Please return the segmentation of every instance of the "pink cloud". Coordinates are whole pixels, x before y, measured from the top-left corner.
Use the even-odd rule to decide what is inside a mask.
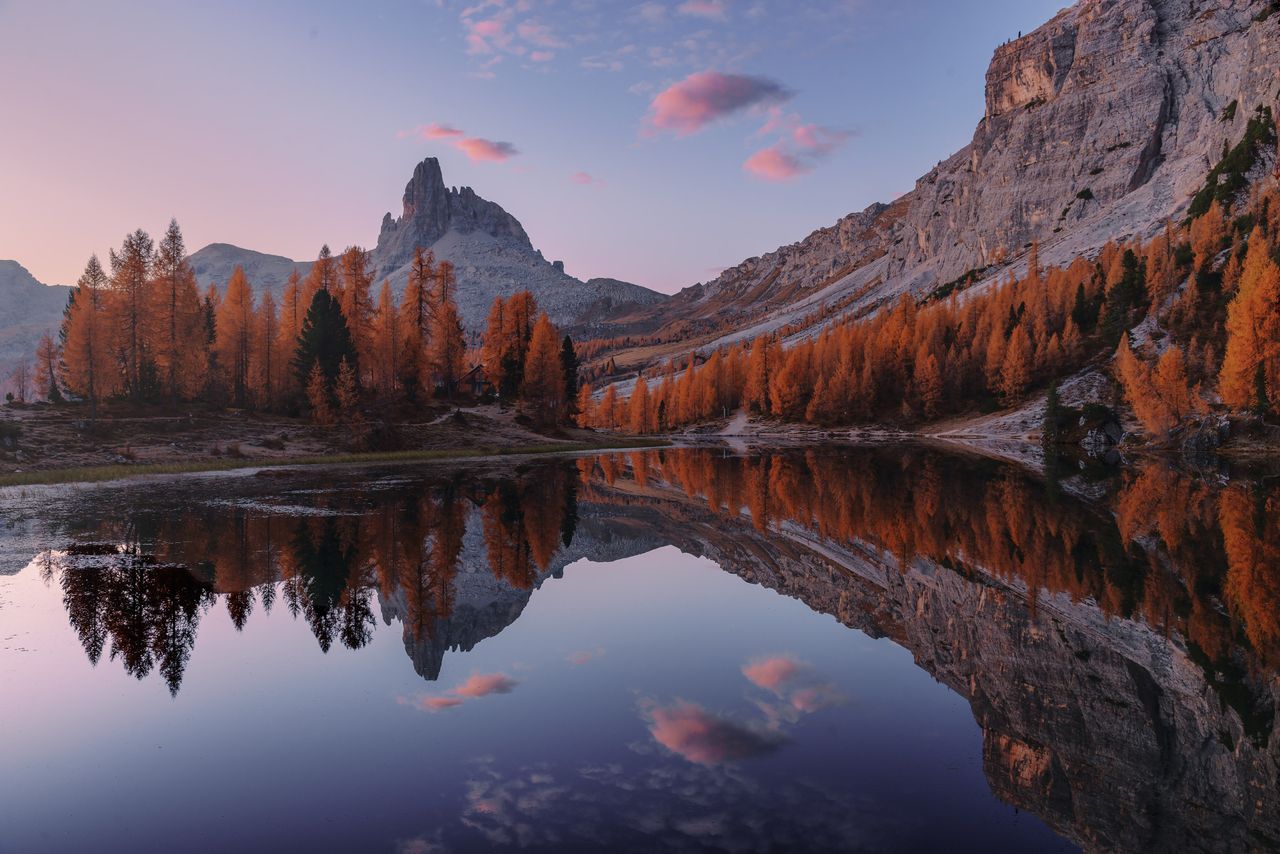
[[[466,28],[467,53],[474,55],[482,55],[509,48],[513,37],[505,28],[510,13],[501,13],[490,18],[479,20],[470,19],[464,12],[463,23]]]
[[[444,696],[436,696],[434,697],[424,697],[419,700],[418,706],[424,710],[433,712],[455,707],[460,705],[465,701],[460,698]]]
[[[649,123],[655,130],[670,130],[682,136],[698,132],[714,121],[752,107],[785,101],[791,96],[780,84],[765,78],[708,71],[693,74],[667,88],[651,100]]]
[[[534,62],[551,62],[555,57],[555,53],[552,51],[534,51],[529,54],[529,59]]]
[[[575,665],[582,665],[587,663],[595,658],[601,657],[604,653],[604,649],[598,649],[591,651],[577,651],[570,654],[566,659],[571,663]]]
[[[495,141],[479,138],[464,138],[456,141],[455,146],[474,161],[503,162],[515,156],[520,152],[510,142]]]
[[[784,684],[792,680],[802,670],[802,664],[794,659],[787,656],[780,655],[756,660],[743,667],[742,671],[748,680],[759,687],[775,692],[779,692]]]
[[[508,694],[519,684],[515,680],[503,673],[494,673],[492,674],[474,674],[451,692],[455,695],[460,697],[477,698],[497,694]]]
[[[574,172],[570,177],[570,181],[576,184],[583,185],[592,185],[603,186],[605,182],[584,171]]]
[[[762,733],[710,713],[694,703],[680,701],[670,706],[651,708],[648,713],[650,733],[657,742],[688,761],[705,765],[712,765],[759,756],[775,750],[781,743],[776,734]]]
[[[548,49],[559,49],[568,46],[562,39],[556,37],[549,26],[533,21],[523,21],[517,27],[517,34],[525,41],[537,47]]]
[[[447,125],[437,123],[433,123],[426,126],[422,129],[422,134],[425,139],[433,139],[450,138],[463,136],[463,131]]]
[[[787,181],[811,171],[813,167],[779,145],[775,145],[756,152],[744,162],[743,168],[757,178],[770,181]]]
[[[849,132],[827,128],[812,124],[800,124],[793,128],[791,135],[793,142],[801,149],[820,156],[825,156],[833,151],[841,144],[853,135]]]
[[[718,20],[727,20],[728,3],[723,0],[687,0],[677,7],[677,12],[683,15]]]

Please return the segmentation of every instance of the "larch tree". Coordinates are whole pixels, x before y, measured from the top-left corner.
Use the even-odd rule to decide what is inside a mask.
[[[650,397],[646,380],[641,376],[637,380],[632,392],[628,400],[628,425],[631,433],[642,434],[651,432],[654,419]]]
[[[242,266],[238,264],[233,270],[217,313],[215,347],[233,405],[244,408],[249,402],[254,332],[254,311],[252,290]]]
[[[91,256],[71,296],[63,324],[61,337],[63,341],[62,378],[64,386],[77,397],[89,403],[91,421],[96,421],[98,402],[117,391],[119,374],[113,367],[113,326],[106,307],[108,279],[96,256]]]
[[[337,263],[328,245],[324,244],[321,248],[316,260],[311,266],[303,286],[303,304],[309,307],[318,291],[325,291],[335,298],[340,287]]]
[[[533,328],[520,393],[522,404],[531,417],[540,424],[547,425],[555,423],[560,419],[564,406],[564,381],[559,354],[559,336],[554,326],[545,313],[540,315]]]
[[[611,384],[606,389],[603,395],[596,414],[596,425],[608,429],[616,429],[619,425],[618,407],[619,403],[616,386]]]
[[[280,361],[280,392],[282,396],[291,397],[296,395],[304,388],[292,371],[288,369],[288,362],[295,352],[308,305],[304,301],[304,288],[300,274],[295,266],[290,273],[282,295],[279,312],[277,353]]]
[[[203,382],[206,363],[204,347],[200,346],[202,320],[200,300],[195,276],[187,262],[184,240],[176,219],[172,219],[157,249],[154,266],[153,307],[156,359],[164,389],[171,402],[194,396]]]
[[[374,351],[376,380],[378,388],[385,394],[393,394],[397,388],[400,374],[399,363],[401,343],[399,308],[392,293],[389,281],[384,279],[380,291],[375,317]]]
[[[467,343],[462,334],[462,320],[458,314],[458,303],[454,301],[452,289],[442,289],[440,301],[435,308],[435,322],[431,331],[431,370],[447,398],[458,392],[458,383],[466,372]],[[452,278],[452,269],[447,278],[442,272],[439,279]]]
[[[1031,382],[1032,358],[1031,343],[1024,325],[1019,324],[1010,336],[1000,375],[1000,389],[1007,402],[1014,402],[1021,399]]]
[[[253,347],[254,393],[260,407],[269,409],[277,406],[282,388],[282,378],[285,373],[280,346],[279,316],[275,301],[270,292],[265,292],[262,297],[256,314]]]
[[[111,305],[117,330],[117,340],[123,371],[125,393],[134,400],[141,400],[147,393],[154,375],[154,365],[149,348],[153,318],[151,312],[151,275],[155,252],[153,240],[140,229],[124,237],[121,252],[111,251]]]
[[[371,291],[373,276],[368,252],[361,247],[351,246],[344,251],[339,260],[339,276],[341,288],[339,301],[359,357],[361,367],[366,370],[376,362],[373,356],[373,305]]]
[[[62,401],[58,380],[58,369],[61,359],[60,351],[50,332],[46,331],[41,337],[37,347],[35,369],[35,381],[37,392],[50,402],[58,403]]]
[[[579,427],[587,428],[597,426],[596,421],[595,403],[591,388],[583,382],[578,392],[575,409],[576,413],[576,422]]]
[[[1280,402],[1280,270],[1260,229],[1255,227],[1251,236],[1238,290],[1228,307],[1226,323],[1227,341],[1219,379],[1220,393],[1227,404],[1240,408],[1251,408],[1260,413],[1273,412]]]
[[[400,363],[401,381],[405,390],[412,396],[420,390],[429,390],[430,377],[429,354],[433,312],[431,298],[435,272],[434,254],[416,246],[410,265],[406,288],[401,299],[399,328],[402,341]]]

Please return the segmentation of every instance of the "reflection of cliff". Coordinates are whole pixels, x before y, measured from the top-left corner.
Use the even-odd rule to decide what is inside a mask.
[[[528,589],[516,586],[492,573],[482,533],[482,519],[479,511],[472,511],[467,521],[467,531],[453,584],[451,609],[448,616],[438,616],[419,633],[413,631],[412,611],[401,588],[381,596],[382,618],[389,625],[394,621],[402,624],[405,647],[417,673],[429,681],[439,680],[446,652],[469,651],[482,641],[496,636],[519,618],[532,595],[547,579],[560,577],[563,568],[583,558],[599,562],[618,560],[658,548],[666,543],[647,529],[636,536],[620,536],[609,508],[588,507],[578,520],[571,544],[558,549],[546,569],[539,571]]]
[[[1209,665],[1199,647],[1142,619],[1117,616],[1108,601],[1133,609],[1161,580],[1144,572],[1170,556],[1162,549],[1120,560],[1105,542],[1121,540],[1109,518],[1064,500],[1047,506],[1042,494],[1025,493],[1009,504],[1008,482],[989,483],[978,471],[926,485],[914,495],[873,466],[852,472],[811,456],[763,464],[767,474],[754,490],[748,468],[760,461],[724,460],[711,454],[656,465],[650,457],[640,473],[615,461],[600,467],[584,500],[610,503],[630,519],[642,519],[681,549],[708,557],[748,581],[778,590],[873,636],[890,638],[911,651],[919,665],[969,700],[983,732],[985,769],[995,791],[1090,850],[1246,850],[1280,845],[1280,739],[1275,725],[1280,683],[1235,634],[1235,646]],[[1064,590],[1028,564],[1021,574],[991,567],[1007,554],[1034,560],[1033,516],[1074,543],[1077,572],[1115,575],[1082,598],[1083,578]],[[985,514],[983,537],[961,524],[967,513]],[[998,515],[983,503],[985,486],[1002,489]],[[867,524],[877,517],[911,521],[896,531]],[[1169,601],[1185,618],[1210,604]],[[1216,601],[1205,578],[1186,596]],[[1253,662],[1254,673],[1231,680],[1224,672]],[[845,511],[817,493],[844,493]],[[895,537],[910,527],[920,538],[913,546]],[[939,556],[933,548],[949,541],[964,547]],[[917,478],[928,467],[893,465]],[[795,499],[808,491],[820,499],[812,505]],[[840,537],[830,525],[844,511]],[[1166,626],[1187,622],[1174,613]]]

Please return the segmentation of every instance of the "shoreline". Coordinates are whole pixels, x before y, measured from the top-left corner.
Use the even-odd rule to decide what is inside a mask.
[[[305,455],[281,458],[210,458],[187,461],[57,468],[0,474],[0,491],[31,486],[44,486],[111,483],[143,479],[207,474],[214,475],[252,474],[269,469],[305,468],[325,465],[344,468],[380,464],[388,465],[438,462],[507,460],[512,458],[579,454],[596,452],[642,450],[670,447],[675,443],[667,439],[650,437],[630,437],[626,441],[584,442],[569,442],[499,447],[484,447]]]

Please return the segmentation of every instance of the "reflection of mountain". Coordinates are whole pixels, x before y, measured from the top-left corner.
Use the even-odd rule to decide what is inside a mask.
[[[811,458],[759,464],[765,473],[755,497],[771,504],[770,525],[764,532],[736,507],[751,502],[750,463],[707,455],[702,460],[679,460],[660,472],[650,463],[641,487],[628,471],[607,484],[601,476],[583,499],[618,503],[629,518],[642,517],[678,548],[708,557],[743,579],[780,591],[875,637],[888,637],[912,652],[918,664],[970,701],[983,732],[985,769],[995,791],[1005,800],[1040,816],[1058,831],[1090,850],[1248,850],[1280,844],[1280,734],[1275,730],[1280,684],[1249,652],[1225,656],[1206,668],[1202,650],[1139,619],[1120,618],[1097,604],[1118,596],[1082,599],[1065,589],[1028,595],[1027,579],[983,564],[1008,544],[1025,559],[1036,556],[1031,527],[1050,526],[1079,545],[1089,539],[1075,525],[1104,540],[1111,520],[1064,501],[1050,507],[1041,493],[1003,494],[988,529],[993,549],[982,549],[955,523],[960,505],[987,514],[983,486],[1010,488],[970,474],[920,486],[916,496],[873,467],[861,469],[861,481]],[[929,557],[927,543],[903,552],[893,538],[933,519],[939,540],[961,543],[968,560]],[[860,525],[847,516],[842,537],[820,537],[814,530],[878,501],[886,505],[862,517],[910,521],[899,531],[869,526],[846,539]],[[849,498],[845,511],[816,493],[819,478]],[[1170,624],[1201,606],[1169,599]],[[1252,659],[1255,675],[1231,683],[1226,674]],[[815,503],[786,507],[791,498],[808,490]],[[928,475],[918,464],[898,468],[899,474]],[[705,495],[734,509],[711,512]],[[1150,593],[1160,584],[1150,576],[1138,581]],[[1087,573],[1088,559],[1081,553],[1075,565]]]
[[[1280,532],[1274,525],[1280,490],[1209,486],[1156,467],[1128,475],[1110,499],[1086,505],[1004,466],[900,448],[727,457],[711,450],[673,450],[544,463],[508,477],[463,474],[340,481],[312,491],[302,474],[280,476],[268,497],[251,478],[220,483],[218,497],[174,514],[164,494],[107,492],[99,509],[58,533],[76,541],[127,543],[124,547],[81,546],[49,557],[48,576],[59,574],[68,615],[92,661],[107,650],[137,677],[157,668],[176,692],[203,613],[223,601],[237,626],[281,602],[309,625],[321,647],[367,643],[376,614],[399,627],[417,673],[435,680],[449,650],[468,650],[515,622],[536,588],[580,557],[606,562],[671,544],[876,637],[887,637],[912,652],[918,664],[968,700],[983,732],[985,770],[995,792],[1090,850],[1249,850],[1280,845],[1280,735],[1276,728],[1280,693]]]

